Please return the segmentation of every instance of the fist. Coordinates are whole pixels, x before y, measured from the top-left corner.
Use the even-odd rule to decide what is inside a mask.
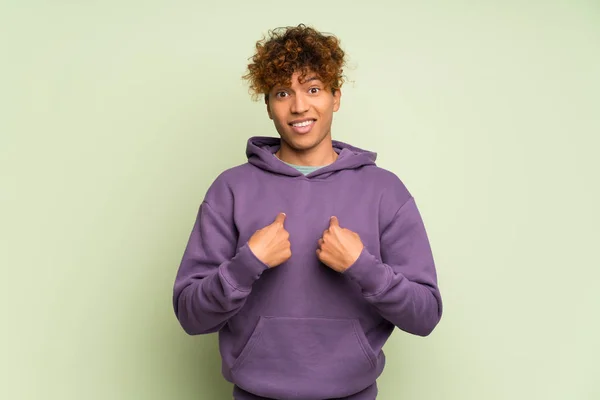
[[[272,223],[257,231],[252,235],[248,242],[249,247],[256,257],[270,268],[276,267],[286,261],[291,257],[291,244],[289,240],[289,233],[285,230],[284,225],[286,214],[281,212]]]
[[[364,246],[358,234],[350,230],[340,227],[337,217],[331,217],[329,228],[323,232],[322,238],[318,242],[318,248],[316,252],[320,261],[332,269],[338,272],[343,272],[351,266],[359,258]]]

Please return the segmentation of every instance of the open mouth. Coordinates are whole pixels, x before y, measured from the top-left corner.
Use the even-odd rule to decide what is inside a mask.
[[[296,133],[301,134],[305,134],[309,132],[310,132],[316,121],[315,119],[306,119],[302,120],[294,121],[290,123],[289,124]]]

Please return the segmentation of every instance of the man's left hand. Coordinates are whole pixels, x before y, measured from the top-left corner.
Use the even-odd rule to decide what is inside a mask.
[[[329,228],[323,232],[322,238],[318,242],[318,248],[316,252],[320,261],[332,269],[338,272],[344,272],[358,259],[363,249],[363,244],[358,234],[350,230],[340,227],[338,219],[334,216],[330,220]]]

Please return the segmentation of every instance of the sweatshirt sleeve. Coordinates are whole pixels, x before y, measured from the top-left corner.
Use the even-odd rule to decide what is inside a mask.
[[[344,274],[358,283],[366,300],[376,307],[381,315],[403,331],[420,336],[428,336],[440,321],[442,313],[442,299],[438,288],[435,265],[426,230],[414,199],[411,195],[408,200],[397,210],[391,221],[384,229],[381,235],[381,261],[369,253],[365,246],[360,256]]]
[[[219,213],[205,200],[201,205],[180,265],[175,280],[173,296],[173,304],[176,316],[184,330],[191,335],[204,334],[218,331],[227,323],[228,319],[235,315],[244,304],[251,291],[252,285],[268,267],[257,258],[246,243],[236,253],[237,233],[233,221],[229,221]]]

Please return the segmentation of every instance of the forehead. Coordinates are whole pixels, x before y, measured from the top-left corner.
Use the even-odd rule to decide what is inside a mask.
[[[311,71],[307,71],[303,73],[301,72],[295,72],[285,80],[278,82],[274,87],[289,87],[297,85],[304,85],[317,82],[322,82],[320,77],[315,73]]]
[[[320,78],[318,74],[312,71],[308,70],[309,71],[301,72],[295,72],[293,73],[291,78],[292,82],[306,83],[307,82],[316,80],[320,80]]]

